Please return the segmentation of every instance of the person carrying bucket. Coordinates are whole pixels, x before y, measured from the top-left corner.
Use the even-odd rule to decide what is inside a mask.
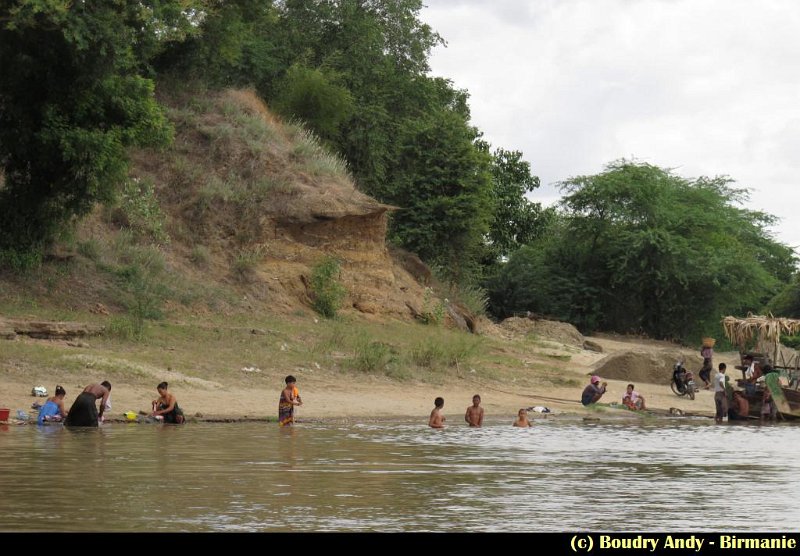
[[[702,345],[700,353],[703,358],[703,365],[698,374],[705,384],[704,389],[709,389],[711,384],[710,377],[713,366],[713,347],[715,343],[715,339],[708,337],[702,339]]]

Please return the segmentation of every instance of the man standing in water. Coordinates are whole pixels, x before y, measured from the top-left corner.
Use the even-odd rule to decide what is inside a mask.
[[[467,407],[465,415],[465,420],[469,425],[471,427],[481,427],[482,425],[484,414],[484,409],[480,406],[481,400],[480,396],[477,394],[472,397],[473,405]]]
[[[715,394],[714,396],[716,409],[715,420],[716,423],[722,423],[724,417],[728,414],[726,385],[726,378],[725,374],[726,370],[726,363],[720,363],[718,372],[714,379],[714,386]]]
[[[98,427],[98,421],[102,421],[103,415],[110,395],[111,385],[107,380],[99,384],[92,384],[86,387],[83,391],[76,399],[69,411],[66,419],[64,423],[67,426],[85,426]],[[101,399],[99,412],[95,405],[96,399]]]
[[[442,397],[437,397],[435,400],[435,407],[432,411],[429,418],[429,426],[432,428],[442,429],[444,426],[445,417],[441,413],[441,409],[443,408],[444,402]]]

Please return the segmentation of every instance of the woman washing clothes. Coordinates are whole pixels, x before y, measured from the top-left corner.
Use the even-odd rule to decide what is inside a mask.
[[[181,424],[185,422],[185,418],[183,412],[180,408],[177,403],[176,397],[168,391],[168,382],[162,382],[156,387],[159,394],[159,398],[153,401],[153,410],[152,417],[162,416],[164,423]]]

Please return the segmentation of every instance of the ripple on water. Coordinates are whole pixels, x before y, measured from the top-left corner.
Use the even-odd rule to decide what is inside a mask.
[[[463,531],[664,530],[793,530],[800,519],[793,485],[799,470],[800,426],[716,426],[700,423],[619,424],[539,422],[529,430],[490,420],[482,430],[455,425],[436,432],[419,423],[373,423],[352,426],[309,424],[287,431],[265,424],[193,424],[182,427],[106,426],[99,430],[74,431],[56,427],[11,427],[0,432],[0,486],[6,509],[0,516],[0,530],[185,531]],[[730,503],[738,489],[751,495],[757,507]],[[92,477],[93,489],[85,489],[86,477]],[[771,519],[753,521],[753,512]],[[114,502],[98,506],[98,498]]]

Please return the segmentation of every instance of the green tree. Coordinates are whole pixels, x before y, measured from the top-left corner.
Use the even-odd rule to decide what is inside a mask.
[[[442,268],[444,276],[454,282],[465,283],[476,274],[485,236],[488,232],[491,213],[490,186],[490,157],[475,145],[477,131],[468,125],[464,115],[455,110],[443,109],[422,119],[406,121],[401,129],[400,140],[402,147],[391,169],[392,181],[382,197],[400,208],[393,216],[390,230],[391,236],[396,243],[418,254],[422,259]]]
[[[331,140],[337,138],[340,124],[353,113],[353,100],[349,91],[336,83],[337,77],[334,73],[326,75],[322,70],[309,68],[296,64],[291,67],[277,86],[274,102],[275,108],[283,114],[301,119],[321,138]]]
[[[551,228],[546,245],[534,244],[538,251],[525,250],[513,256],[501,279],[508,281],[507,271],[538,263],[540,275],[526,287],[552,289],[552,282],[571,284],[569,290],[555,294],[563,297],[545,306],[540,298],[528,296],[535,301],[526,307],[505,296],[503,310],[533,310],[550,307],[585,330],[601,329],[644,332],[655,337],[697,339],[702,334],[717,333],[720,316],[760,309],[782,286],[794,270],[795,260],[789,248],[771,239],[764,229],[775,221],[768,215],[738,207],[746,198],[746,190],[732,188],[728,177],[686,179],[652,165],[623,160],[610,164],[600,175],[575,177],[563,183],[562,225]]]
[[[795,318],[800,318],[800,274],[796,274],[793,278],[770,302],[767,307],[767,310],[776,316]]]
[[[0,85],[0,162],[5,178],[0,190],[0,252],[40,250],[64,224],[89,211],[94,202],[109,200],[126,175],[126,147],[132,145],[164,145],[170,140],[171,129],[155,101],[153,82],[146,77],[148,60],[157,54],[166,42],[183,39],[192,29],[193,12],[187,2],[160,0],[133,2],[70,2],[66,0],[15,0],[0,5],[0,65],[4,73]]]
[[[184,41],[171,43],[154,62],[160,76],[180,83],[190,80],[217,87],[254,86],[263,97],[270,98],[275,84],[291,65],[296,56],[290,49],[279,16],[279,12],[271,0],[227,0],[206,5],[199,23],[197,32]]]
[[[492,180],[491,192],[493,213],[488,236],[489,256],[492,262],[508,256],[522,246],[531,243],[544,229],[553,212],[542,208],[541,204],[529,200],[527,195],[540,186],[539,178],[531,174],[530,164],[522,159],[522,152],[498,148],[492,154],[492,162],[491,166]],[[488,152],[490,147],[487,143],[479,143],[478,147]]]
[[[428,56],[432,48],[443,42],[437,33],[419,19],[422,0],[287,0],[279,5],[281,34],[287,51],[295,56],[289,65],[297,62],[337,76],[336,84],[347,89],[352,97],[355,108],[350,117],[339,123],[339,134],[334,146],[346,159],[361,189],[383,201],[389,199],[383,195],[394,180],[391,168],[403,145],[400,135],[405,121],[439,108],[439,81],[428,78]]]
[[[174,47],[160,59],[162,71],[202,78],[212,85],[253,84],[261,95],[284,116],[305,120],[328,144],[346,159],[360,189],[384,202],[401,207],[392,220],[391,237],[395,242],[419,252],[426,261],[443,266],[450,277],[473,278],[481,272],[480,262],[497,258],[536,234],[534,220],[539,207],[523,197],[537,182],[518,152],[497,151],[497,189],[491,189],[491,157],[476,141],[480,134],[470,123],[466,92],[458,90],[448,80],[429,77],[428,57],[432,48],[443,43],[441,37],[420,19],[422,0],[288,0],[260,3],[250,0],[231,0],[213,5],[203,18],[200,35]],[[490,233],[497,242],[496,252],[488,256],[486,242]]]

